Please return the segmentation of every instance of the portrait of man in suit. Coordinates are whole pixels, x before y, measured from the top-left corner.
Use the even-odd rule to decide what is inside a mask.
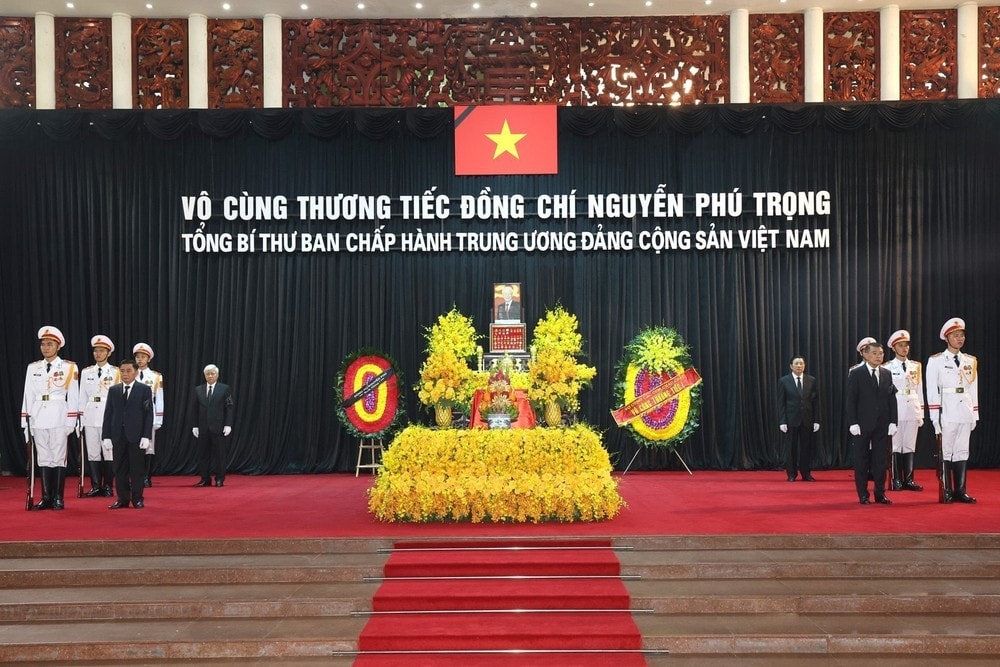
[[[517,323],[521,321],[521,306],[520,285],[512,283],[494,285],[495,322],[506,322]]]
[[[869,494],[867,486],[869,470],[872,476],[876,503],[892,504],[885,494],[888,438],[895,434],[897,426],[897,410],[896,391],[891,372],[882,366],[884,351],[880,343],[869,343],[863,350],[864,363],[852,369],[848,377],[846,414],[852,441],[855,483],[861,504],[869,504]]]
[[[805,373],[806,362],[804,357],[794,356],[790,361],[789,367],[791,372],[779,379],[778,390],[778,417],[779,429],[785,436],[787,457],[785,462],[788,482],[794,482],[800,473],[803,481],[811,482],[815,481],[811,473],[811,464],[813,456],[813,434],[821,428],[815,411],[818,403],[818,390],[816,378]]]
[[[102,447],[111,451],[114,464],[117,499],[108,509],[127,508],[130,503],[139,510],[145,506],[143,496],[146,452],[150,445],[153,429],[153,393],[149,386],[136,380],[138,369],[135,359],[126,359],[119,364],[120,383],[109,388],[102,429]]]
[[[211,474],[214,469],[216,480],[216,487],[223,487],[228,463],[228,451],[229,437],[232,431],[234,411],[234,403],[230,386],[218,381],[220,370],[215,364],[208,364],[203,371],[206,382],[196,387],[192,396],[195,424],[192,428],[192,433],[199,442],[199,471],[201,479],[195,486],[202,487],[211,486]]]

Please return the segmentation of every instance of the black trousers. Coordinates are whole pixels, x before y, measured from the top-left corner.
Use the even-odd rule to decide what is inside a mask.
[[[143,494],[145,470],[145,451],[140,448],[138,442],[132,443],[123,439],[113,443],[113,449],[115,480],[118,501],[124,504],[143,500]]]
[[[886,426],[876,431],[867,433],[863,432],[852,440],[855,482],[859,498],[868,497],[867,481],[869,470],[874,481],[874,489],[876,498],[884,497],[886,482],[888,436]]]
[[[208,428],[200,428],[199,439],[200,450],[199,471],[202,480],[209,480],[214,472],[217,480],[224,480],[228,463],[228,438],[220,434],[212,433]]]
[[[797,470],[805,478],[811,476],[811,464],[813,457],[813,444],[814,436],[812,423],[804,423],[797,426],[789,426],[786,434],[787,444],[786,472],[789,477],[795,477]]]

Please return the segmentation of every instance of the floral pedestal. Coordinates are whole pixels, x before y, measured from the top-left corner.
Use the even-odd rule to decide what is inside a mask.
[[[395,438],[385,454],[382,467],[369,494],[369,509],[382,521],[418,522],[437,521],[507,522],[576,521],[598,521],[613,518],[623,505],[607,452],[602,446],[599,434],[584,425],[556,429],[466,430],[441,430],[410,425]]]

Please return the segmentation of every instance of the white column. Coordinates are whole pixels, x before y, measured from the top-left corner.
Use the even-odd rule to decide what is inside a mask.
[[[208,105],[208,40],[207,17],[202,14],[191,14],[188,18],[189,48],[190,67],[189,76],[189,108],[196,109],[206,109]]]
[[[885,101],[896,101],[900,99],[900,83],[901,79],[900,66],[900,30],[899,7],[895,5],[887,5],[880,10],[880,100]]]
[[[38,12],[35,16],[35,104],[37,109],[54,109],[56,97],[55,86],[55,34],[54,15],[47,12]]]
[[[749,23],[749,12],[745,9],[736,9],[730,15],[730,102],[735,103],[750,103]]]
[[[131,16],[125,13],[115,12],[111,15],[112,29],[112,102],[114,109],[129,109],[133,108],[134,90],[133,63],[132,54],[132,29]]]
[[[279,108],[283,107],[282,70],[282,39],[281,16],[272,13],[264,14],[263,21],[263,103],[265,108]]]
[[[804,65],[805,69],[804,78],[804,102],[823,102],[825,98],[825,65],[824,48],[825,40],[824,17],[822,8],[814,7],[806,10],[804,14]]]
[[[957,11],[958,28],[957,33],[957,51],[958,97],[964,99],[974,99],[978,97],[979,64],[978,60],[979,50],[979,33],[978,6],[976,2],[966,2],[959,5]]]

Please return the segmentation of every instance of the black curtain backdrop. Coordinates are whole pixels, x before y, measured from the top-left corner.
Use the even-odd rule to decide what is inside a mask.
[[[704,379],[701,427],[678,451],[694,469],[779,469],[784,459],[775,417],[775,388],[793,353],[804,355],[819,381],[821,402],[817,468],[849,466],[842,407],[847,367],[856,361],[855,342],[867,334],[883,342],[898,327],[912,331],[913,357],[921,361],[944,348],[937,334],[945,319],[958,315],[968,322],[967,351],[980,357],[981,423],[973,435],[972,464],[980,468],[1000,465],[994,362],[999,357],[997,309],[1000,100],[955,103],[611,109],[559,108],[559,175],[544,176],[454,177],[452,110],[81,111],[0,111],[2,241],[0,249],[1,385],[0,462],[5,470],[24,472],[25,451],[18,423],[25,365],[40,357],[35,332],[44,324],[59,326],[68,338],[62,357],[90,365],[89,337],[105,332],[116,342],[115,362],[143,340],[156,350],[152,366],[165,374],[166,418],[157,446],[159,472],[194,474],[196,463],[189,398],[205,364],[215,362],[236,394],[237,414],[230,470],[250,474],[352,471],[358,444],[335,419],[334,384],[343,357],[363,345],[381,348],[401,361],[410,388],[424,357],[424,329],[454,304],[487,334],[493,283],[520,282],[529,332],[545,309],[560,303],[579,317],[589,362],[599,369],[594,386],[583,393],[581,418],[599,428],[619,470],[636,454],[636,444],[611,421],[615,368],[625,344],[645,326],[667,325],[681,332]],[[652,193],[659,185],[684,194],[688,211],[697,192],[742,192],[747,213],[737,219],[664,219],[526,221],[387,220],[384,231],[553,231],[681,229],[829,228],[831,247],[815,249],[547,252],[185,253],[180,236],[198,228],[182,216],[181,197],[207,192],[217,207],[224,196],[373,194],[418,195],[431,188],[454,199],[490,187],[493,194],[555,194]],[[752,192],[817,191],[832,192],[830,216],[760,219],[750,213]],[[205,231],[374,232],[376,222],[228,222],[215,215]],[[679,460],[664,450],[642,450],[632,469],[678,469]],[[928,425],[921,435],[917,461],[929,466],[934,438]],[[409,390],[405,397],[410,419],[430,422]]]

